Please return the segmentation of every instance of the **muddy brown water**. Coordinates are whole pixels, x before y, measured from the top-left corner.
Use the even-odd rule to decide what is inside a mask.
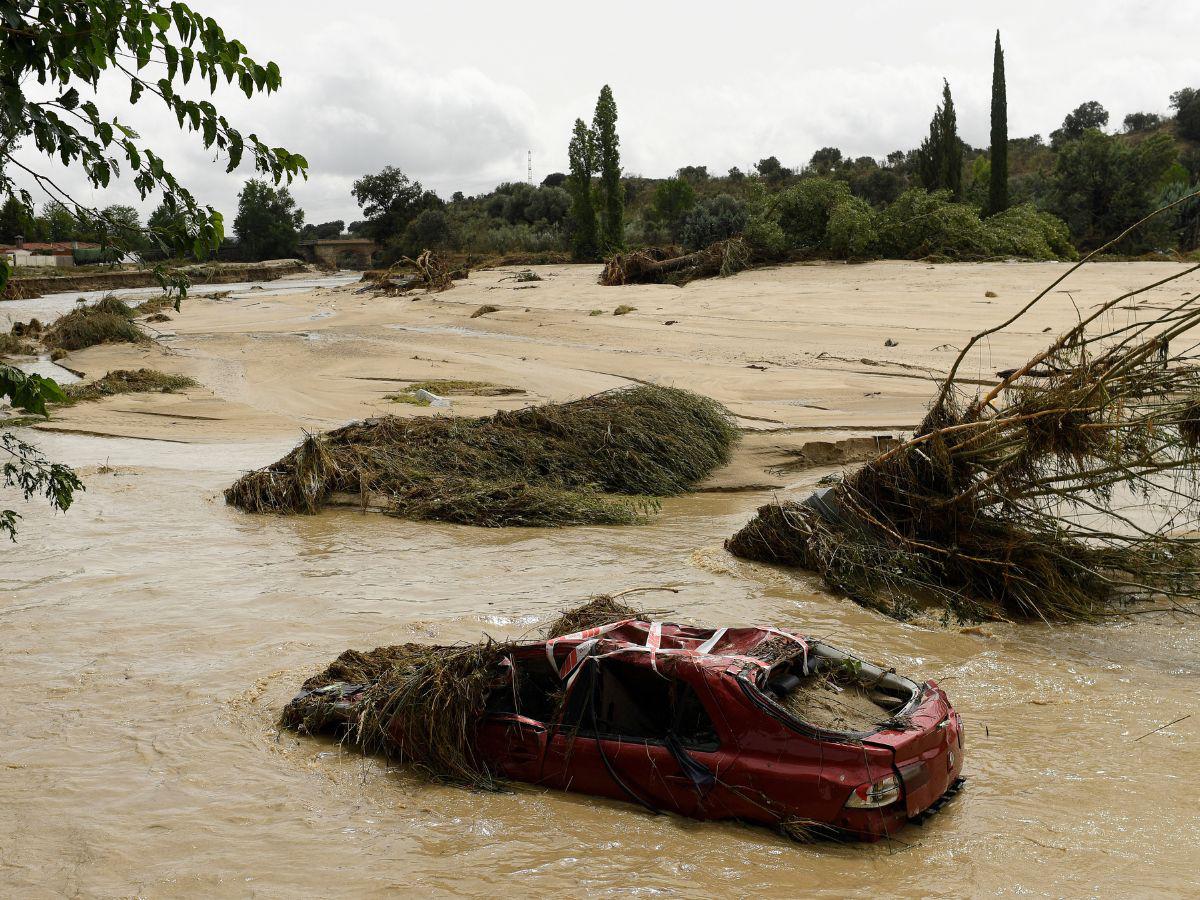
[[[258,896],[493,895],[502,891],[535,895],[771,896],[1184,895],[1197,891],[1200,633],[1196,622],[1148,616],[1106,627],[986,626],[982,635],[896,624],[822,592],[815,580],[733,561],[719,546],[766,495],[700,495],[668,501],[658,523],[638,529],[492,530],[407,522],[344,510],[299,518],[252,517],[225,506],[218,492],[243,469],[277,458],[285,445],[194,446],[61,435],[36,435],[44,450],[82,468],[89,489],[66,517],[26,505],[20,543],[0,549],[0,892],[8,896]],[[682,589],[647,601],[676,610],[678,619],[714,623],[773,623],[802,629],[916,676],[939,678],[966,720],[968,788],[931,820],[879,845],[797,845],[760,828],[650,815],[629,805],[521,787],[501,796],[431,785],[329,743],[276,732],[273,719],[301,682],[343,649],[415,640],[454,641],[533,630],[559,607],[595,592],[662,583]],[[1139,740],[1143,733],[1190,712],[1193,718]]]

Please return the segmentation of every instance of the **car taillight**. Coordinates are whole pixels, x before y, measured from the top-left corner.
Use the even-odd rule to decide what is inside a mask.
[[[896,775],[889,775],[875,782],[860,785],[853,790],[845,805],[852,808],[876,808],[886,806],[899,798],[901,793],[901,784]]]

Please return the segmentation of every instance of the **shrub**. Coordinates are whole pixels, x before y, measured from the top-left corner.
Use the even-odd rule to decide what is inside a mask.
[[[983,224],[991,242],[992,255],[1011,256],[1040,260],[1074,259],[1078,256],[1070,241],[1069,230],[1062,220],[1051,214],[1039,211],[1031,204],[1027,203],[1006,210],[985,220]]]
[[[792,248],[818,248],[825,245],[830,215],[833,208],[840,203],[849,200],[851,195],[848,185],[843,182],[822,178],[806,178],[779,195],[775,202],[775,213],[779,224]]]
[[[446,214],[442,210],[428,209],[418,214],[406,227],[400,243],[401,254],[416,258],[424,249],[440,249],[448,245],[452,239],[452,231]]]
[[[974,208],[952,202],[948,191],[927,192],[917,187],[905,192],[890,206],[880,214],[878,222],[879,248],[884,257],[913,259],[935,256],[957,259],[981,259],[994,255],[988,234]]]
[[[863,258],[874,254],[878,243],[875,211],[865,200],[855,197],[850,197],[836,204],[830,213],[826,238],[826,242],[832,254],[844,258]]]
[[[727,194],[720,194],[699,204],[684,216],[679,229],[680,240],[688,250],[698,250],[715,242],[725,240],[741,233],[746,226],[748,217],[745,204]]]
[[[764,216],[758,216],[750,219],[743,231],[743,238],[756,257],[768,260],[780,259],[785,256],[788,248],[788,239],[777,222]]]

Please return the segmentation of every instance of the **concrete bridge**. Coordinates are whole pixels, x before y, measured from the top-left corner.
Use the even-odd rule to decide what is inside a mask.
[[[365,269],[371,268],[372,254],[380,248],[373,240],[362,238],[335,238],[299,242],[299,250],[308,261],[333,267],[346,266],[348,258],[353,258],[354,267]]]

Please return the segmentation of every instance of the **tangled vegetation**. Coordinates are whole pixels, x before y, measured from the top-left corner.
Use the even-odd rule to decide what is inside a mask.
[[[1194,266],[1100,304],[1060,337],[981,396],[965,396],[954,379],[961,363],[978,343],[1022,318],[1067,276],[1060,277],[1008,321],[975,337],[962,351],[914,437],[804,502],[769,503],[725,545],[739,557],[810,568],[857,601],[902,619],[927,603],[960,620],[999,618],[1090,620],[1111,614],[1129,600],[1155,600],[1167,609],[1191,610],[1188,602],[1200,599],[1200,559],[1196,554],[1200,503],[1200,354],[1185,334],[1200,323],[1192,292],[1150,304],[1136,298],[1200,269]],[[1111,314],[1135,301],[1135,319]]]
[[[367,753],[380,753],[431,778],[493,791],[501,786],[474,746],[478,722],[485,713],[489,695],[510,678],[506,662],[514,644],[486,639],[476,644],[453,646],[410,644],[380,647],[368,652],[346,650],[323,671],[304,682],[302,693],[283,710],[280,726],[308,733],[332,731]],[[619,596],[600,595],[573,609],[565,610],[546,630],[547,639],[620,619],[645,617],[644,613],[619,601]],[[343,698],[353,696],[352,712]]]
[[[352,424],[323,435],[311,435],[274,465],[248,473],[225,491],[226,502],[251,512],[314,513],[334,494],[358,495],[363,503],[382,504],[388,513],[410,519],[429,519],[484,526],[547,526],[638,523],[657,507],[659,498],[683,493],[727,461],[737,434],[727,410],[711,399],[674,388],[643,386],[596,395],[568,403],[532,407],[475,419],[444,417],[383,417]]]
[[[105,343],[143,343],[149,340],[133,322],[136,312],[121,300],[110,295],[93,304],[79,304],[72,310],[60,317],[46,329],[42,337],[43,342],[48,347],[74,351]]]

